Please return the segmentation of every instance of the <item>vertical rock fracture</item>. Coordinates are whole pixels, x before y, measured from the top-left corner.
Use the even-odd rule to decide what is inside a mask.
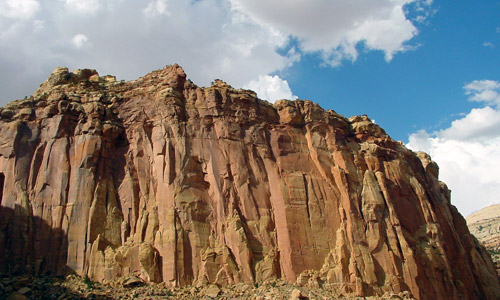
[[[172,65],[130,82],[117,81],[111,76],[100,77],[95,70],[56,69],[31,97],[8,104],[0,113],[0,180],[2,184],[0,224],[0,267],[3,272],[76,273],[104,283],[122,276],[135,275],[148,282],[165,282],[171,286],[214,284],[259,283],[280,278],[299,285],[313,285],[362,296],[407,291],[419,299],[497,299],[500,289],[494,266],[484,249],[469,232],[463,218],[450,203],[450,191],[438,178],[438,166],[424,153],[414,153],[395,141],[365,116],[346,118],[330,110],[326,111],[311,101],[277,101],[274,105],[258,99],[253,91],[234,89],[219,79],[206,89],[193,85],[179,66]]]

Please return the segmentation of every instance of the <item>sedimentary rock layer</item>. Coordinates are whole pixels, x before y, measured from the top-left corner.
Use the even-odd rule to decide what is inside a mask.
[[[438,179],[438,167],[426,154],[413,152],[393,140],[377,125],[364,116],[346,118],[330,110],[326,111],[310,101],[278,101],[273,105],[258,99],[253,91],[234,89],[218,79],[210,87],[200,88],[189,81],[181,68],[175,64],[131,82],[118,82],[111,76],[101,77],[93,70],[56,69],[32,97],[11,103],[0,111],[0,182],[2,187],[0,225],[0,267],[9,272],[49,272],[55,274],[74,272],[104,282],[133,273],[146,281],[163,282],[173,286],[212,284],[258,283],[279,278],[301,285],[321,286],[346,294],[370,295],[406,291],[420,299],[495,299],[500,293],[499,284],[490,257],[469,232],[463,218],[450,203],[450,191]]]
[[[500,277],[500,204],[495,204],[483,208],[476,212],[466,217],[466,222],[471,233],[477,238],[490,254],[496,267],[498,276]]]

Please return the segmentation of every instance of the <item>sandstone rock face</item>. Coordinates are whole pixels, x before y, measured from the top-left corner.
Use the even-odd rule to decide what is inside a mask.
[[[147,282],[164,282],[170,286],[252,284],[281,279],[301,285],[321,286],[343,294],[376,295],[406,291],[418,299],[497,299],[500,288],[490,257],[469,232],[464,219],[450,203],[450,191],[438,179],[438,167],[426,154],[413,152],[393,140],[377,125],[363,115],[348,119],[330,110],[326,111],[310,101],[278,101],[274,106],[257,98],[253,91],[234,89],[218,79],[211,87],[200,88],[189,81],[181,68],[175,64],[131,82],[118,82],[112,76],[100,77],[95,70],[70,71],[59,67],[31,98],[10,103],[0,111],[0,171],[1,201],[0,228],[0,267],[5,272],[47,272],[61,274],[72,271],[103,282],[125,276],[135,276]]]
[[[496,243],[495,242],[497,239],[500,244],[500,204],[495,204],[483,208],[476,212],[466,217],[466,221],[472,234],[473,234],[481,241]]]
[[[500,277],[500,204],[495,204],[483,208],[476,212],[466,217],[467,224],[471,233],[479,240],[491,255],[496,267],[498,276]]]

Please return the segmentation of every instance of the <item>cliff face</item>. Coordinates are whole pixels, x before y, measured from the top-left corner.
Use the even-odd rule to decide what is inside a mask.
[[[346,293],[368,295],[405,291],[420,299],[495,299],[500,290],[494,267],[487,253],[470,234],[463,218],[450,203],[450,191],[438,179],[438,167],[426,154],[413,152],[393,140],[378,126],[365,117],[346,118],[308,101],[278,101],[274,106],[258,99],[252,91],[234,89],[217,79],[211,87],[201,88],[188,81],[182,69],[175,64],[131,82],[118,82],[111,76],[101,77],[93,70],[56,69],[31,98],[10,103],[0,112],[0,181],[2,185],[0,225],[0,267],[5,272],[46,272],[60,274],[72,271],[99,281],[107,281],[129,274],[137,275],[146,281],[163,282],[173,286],[212,283],[223,285],[269,281],[279,278],[302,285],[316,285]]]
[[[500,277],[500,204],[495,204],[483,208],[476,212],[466,217],[467,224],[470,231],[481,243],[491,255],[496,267],[498,276]]]

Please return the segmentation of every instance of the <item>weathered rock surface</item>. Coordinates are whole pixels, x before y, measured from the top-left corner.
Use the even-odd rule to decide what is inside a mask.
[[[242,284],[218,287],[212,284],[206,287],[194,287],[174,288],[166,287],[164,283],[143,285],[131,287],[124,287],[120,284],[103,284],[89,281],[74,275],[69,275],[64,279],[59,276],[55,277],[49,276],[42,276],[31,278],[29,283],[30,289],[29,298],[17,292],[11,292],[6,295],[0,293],[0,299],[14,299],[45,300],[49,299],[68,300],[82,300],[86,299],[101,300],[122,300],[126,299],[145,300],[163,300],[167,299],[184,300],[208,300],[212,299],[225,300],[289,300],[293,299],[326,300],[340,299],[345,300],[393,300],[397,299],[414,300],[416,299],[409,297],[407,292],[397,294],[391,293],[378,297],[373,296],[361,297],[337,296],[333,291],[319,288],[300,287],[300,290],[288,283],[277,281],[256,286],[250,286]],[[0,282],[4,281],[0,273]],[[242,285],[246,288],[241,289]]]
[[[500,277],[500,204],[495,204],[483,208],[476,212],[466,217],[467,224],[471,233],[479,240],[490,254],[496,266],[498,277]]]
[[[56,69],[31,98],[12,102],[0,111],[0,171],[1,201],[0,230],[0,271],[61,274],[72,272],[103,282],[133,275],[147,282],[165,282],[167,286],[255,284],[281,279],[301,285],[325,288],[338,294],[377,295],[407,291],[417,299],[496,299],[500,292],[498,280],[490,257],[468,230],[464,219],[450,203],[450,191],[438,179],[438,167],[426,154],[413,152],[393,140],[377,125],[364,116],[346,118],[332,111],[326,111],[310,101],[279,101],[273,105],[257,99],[255,92],[234,89],[217,79],[211,87],[200,88],[189,81],[181,68],[175,64],[131,82],[118,82],[111,76],[101,77],[93,70]]]

